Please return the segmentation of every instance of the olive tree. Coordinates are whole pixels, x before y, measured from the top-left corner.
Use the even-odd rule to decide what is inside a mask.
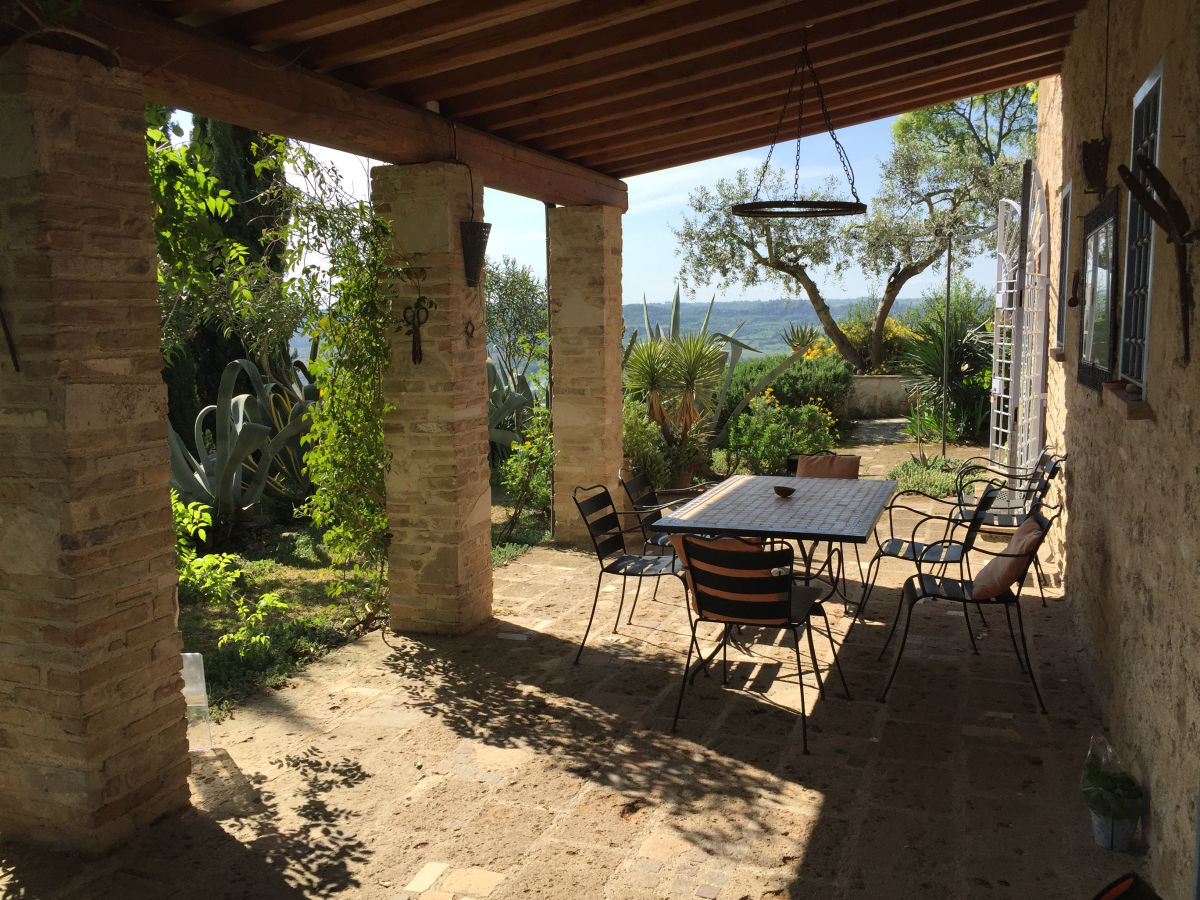
[[[909,281],[942,260],[948,236],[974,232],[991,217],[999,199],[1019,193],[1021,164],[1030,147],[1036,123],[1034,85],[1024,85],[899,116],[893,126],[893,148],[882,164],[881,189],[871,201],[865,218],[746,219],[733,216],[730,206],[756,197],[790,197],[790,177],[781,170],[743,169],[732,178],[693,190],[682,226],[675,231],[683,258],[679,277],[685,285],[715,283],[723,287],[774,283],[795,294],[803,290],[832,344],[858,372],[882,365],[884,326],[894,302]],[[870,350],[864,356],[845,335],[828,307],[820,279],[834,278],[853,267],[882,284],[873,314]],[[961,264],[984,248],[982,239],[955,242],[955,255]],[[800,199],[831,199],[838,188],[832,179]]]

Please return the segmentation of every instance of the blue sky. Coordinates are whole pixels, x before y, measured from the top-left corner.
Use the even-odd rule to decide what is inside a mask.
[[[760,165],[767,154],[767,147],[627,179],[630,208],[623,218],[623,302],[668,301],[673,295],[680,262],[672,229],[682,224],[689,192],[702,184],[714,184],[718,178],[734,176],[738,169]],[[493,225],[487,252],[493,260],[508,254],[540,276],[545,277],[544,208],[542,202],[487,189],[484,198],[484,218]],[[891,149],[891,117],[841,130],[837,133],[854,168],[859,196],[869,203],[880,185],[880,162]],[[801,184],[815,184],[832,174],[841,182],[845,181],[831,138],[824,133],[805,138],[802,143]],[[882,285],[856,273],[848,273],[837,283],[827,276],[820,280],[827,298],[856,297],[878,293]],[[367,196],[369,162],[337,151],[319,151],[318,155],[332,160],[360,196]],[[722,291],[713,287],[698,289],[690,299],[706,302],[716,294],[717,300],[768,299],[784,295],[777,285],[760,285],[748,291],[735,287]],[[908,283],[900,296],[919,297],[926,289],[941,290],[945,279],[944,269],[931,269]],[[975,262],[968,274],[976,281],[991,288],[995,277],[994,260],[984,257]],[[771,163],[790,170],[795,160],[794,142],[778,145]]]

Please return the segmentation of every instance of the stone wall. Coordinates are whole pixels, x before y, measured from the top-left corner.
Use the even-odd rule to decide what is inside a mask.
[[[571,497],[574,486],[600,484],[615,488],[622,455],[621,336],[624,328],[621,300],[621,211],[613,207],[569,207],[548,210],[552,417],[556,455],[554,477],[554,505],[555,539],[568,543],[587,544],[588,536]]]
[[[902,376],[880,375],[853,376],[853,392],[851,397],[849,413],[855,419],[872,419],[906,417],[910,414],[909,395],[906,386],[906,379]]]
[[[386,482],[389,522],[393,537],[389,553],[390,624],[394,630],[458,634],[491,617],[492,587],[487,420],[486,344],[482,288],[466,286],[459,222],[482,217],[482,183],[464,166],[448,162],[404,166],[383,166],[371,170],[374,208],[393,225],[397,252],[427,272],[420,290],[436,304],[422,330],[423,360],[418,364],[412,359],[412,338],[401,331],[393,336],[392,361],[384,377],[385,396],[396,406],[385,418],[386,441],[394,459]],[[400,305],[410,304],[417,296],[411,284],[394,284]]]
[[[1197,791],[1200,773],[1200,530],[1195,498],[1200,496],[1200,340],[1190,366],[1181,366],[1180,301],[1172,248],[1155,229],[1145,408],[1132,407],[1109,392],[1091,390],[1076,382],[1081,308],[1068,309],[1064,359],[1050,366],[1049,434],[1068,450],[1066,498],[1070,513],[1065,532],[1068,597],[1095,662],[1104,709],[1116,746],[1151,795],[1146,825],[1151,881],[1164,898],[1191,895]],[[1195,27],[1197,5],[1180,0],[1112,0],[1110,16],[1107,123],[1112,138],[1107,186],[1119,185],[1116,164],[1129,165],[1132,97],[1161,60],[1163,67],[1159,167],[1169,177],[1194,219],[1200,217],[1200,30]],[[1084,193],[1078,155],[1081,141],[1100,136],[1105,92],[1105,1],[1093,0],[1079,16],[1060,79],[1043,81],[1039,93],[1039,167],[1047,182],[1052,219],[1056,217],[1063,184],[1073,182],[1072,229],[1067,271],[1082,269],[1081,217],[1096,205],[1099,196]],[[1124,236],[1129,217],[1129,194],[1121,189],[1118,228],[1121,276],[1125,270]],[[1051,272],[1058,272],[1056,221]],[[1086,736],[1079,736],[1082,760]],[[1132,418],[1148,411],[1153,418]]]
[[[162,380],[154,246],[144,141],[144,103],[138,78],[85,59],[27,46],[6,49],[0,64],[0,301],[16,348],[16,366],[0,340],[0,737],[0,831],[6,839],[35,840],[87,851],[102,850],[144,823],[187,802],[188,757],[175,593],[175,556],[169,504],[166,393]]]

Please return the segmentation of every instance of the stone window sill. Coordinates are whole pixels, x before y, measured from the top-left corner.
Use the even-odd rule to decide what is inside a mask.
[[[1103,389],[1104,401],[1105,405],[1117,411],[1127,420],[1143,420],[1154,421],[1156,417],[1150,405],[1137,395],[1129,393],[1125,390],[1127,384],[1122,381],[1104,382]]]
[[[1049,356],[1051,360],[1058,362],[1063,362],[1065,359],[1065,350],[1061,347],[1053,347],[1049,349]]]

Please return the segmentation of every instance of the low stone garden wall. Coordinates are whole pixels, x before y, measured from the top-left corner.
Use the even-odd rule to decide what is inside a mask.
[[[854,376],[854,386],[850,404],[850,415],[857,419],[871,419],[905,417],[910,411],[908,395],[904,376],[884,375]]]

